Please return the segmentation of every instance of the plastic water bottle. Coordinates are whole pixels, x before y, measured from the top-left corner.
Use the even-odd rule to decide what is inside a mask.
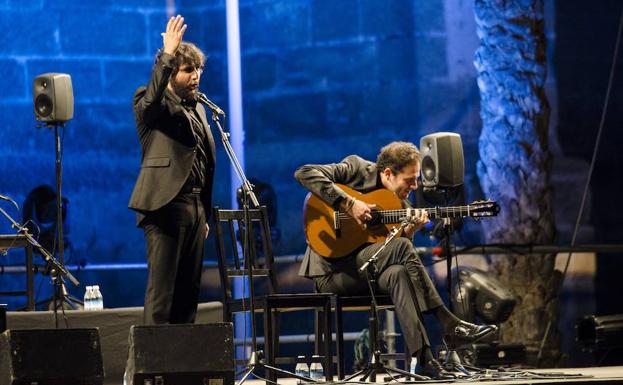
[[[93,287],[91,286],[87,286],[85,292],[83,303],[83,306],[84,310],[92,310],[93,306],[92,307],[93,299]]]
[[[103,297],[100,290],[98,285],[94,285],[93,288],[94,295],[93,306],[93,310],[101,310],[104,308],[103,303]]]
[[[411,357],[410,366],[410,370],[408,371],[412,374],[416,374],[417,362],[417,357]]]
[[[323,381],[324,379],[324,372],[322,364],[320,361],[320,356],[318,355],[313,355],[312,358],[312,362],[310,368],[310,378],[314,379],[315,380]]]
[[[295,374],[299,376],[308,377],[310,376],[310,372],[309,367],[306,362],[304,356],[298,356],[297,359],[297,364],[295,368]],[[297,383],[301,384],[304,380],[299,379],[297,379]]]

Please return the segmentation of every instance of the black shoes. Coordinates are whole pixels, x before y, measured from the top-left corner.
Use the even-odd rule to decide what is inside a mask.
[[[444,341],[449,345],[454,347],[462,345],[476,342],[495,333],[498,329],[496,325],[477,325],[464,321],[460,321],[456,326],[451,329],[448,333],[444,335]]]
[[[422,375],[429,377],[436,380],[452,380],[457,378],[456,375],[446,370],[435,358],[431,360],[427,361],[422,371]]]

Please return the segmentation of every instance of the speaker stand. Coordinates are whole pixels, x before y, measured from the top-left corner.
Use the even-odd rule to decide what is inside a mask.
[[[65,264],[64,257],[63,212],[62,193],[62,145],[59,131],[59,127],[65,128],[65,124],[56,121],[46,123],[45,127],[50,128],[54,127],[55,151],[55,170],[56,192],[56,217],[57,221],[56,226],[56,240],[58,247],[58,264],[64,269]],[[64,305],[66,304],[72,309],[80,309],[83,305],[83,302],[69,295],[62,276],[59,276],[58,266],[53,265],[50,270],[53,287],[53,293],[51,298],[41,301],[44,303],[48,302],[52,304],[52,309],[55,314],[55,327],[59,328],[56,314],[59,306],[63,312],[65,309]]]

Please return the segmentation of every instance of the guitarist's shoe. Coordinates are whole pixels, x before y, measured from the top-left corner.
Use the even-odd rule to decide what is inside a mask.
[[[452,380],[457,378],[457,376],[451,372],[446,370],[436,359],[432,359],[427,362],[423,369],[422,374],[423,375],[435,380]]]
[[[476,342],[497,332],[498,328],[496,325],[477,325],[465,321],[461,321],[451,329],[450,332],[444,335],[444,341],[451,347],[456,347],[462,345]]]

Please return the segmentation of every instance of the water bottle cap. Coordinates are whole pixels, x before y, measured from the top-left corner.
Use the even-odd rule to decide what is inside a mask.
[[[93,288],[95,289],[99,289],[99,285],[94,285]]]

